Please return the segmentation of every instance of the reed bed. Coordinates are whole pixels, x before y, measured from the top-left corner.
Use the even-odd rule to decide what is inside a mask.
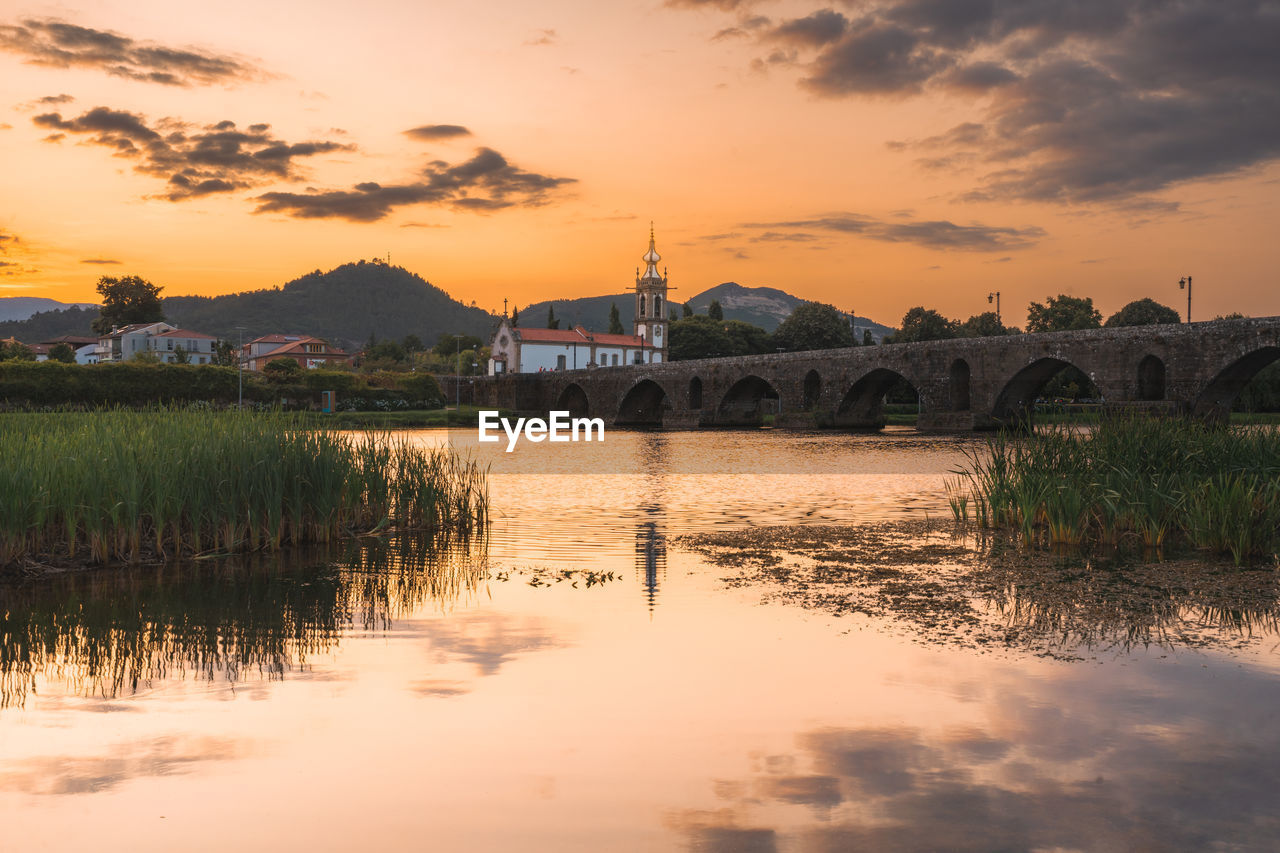
[[[0,569],[28,560],[69,560],[75,563],[129,562],[281,548],[287,545],[328,542],[349,535],[377,530],[445,528],[465,534],[487,523],[488,503],[485,472],[448,449],[425,449],[385,433],[345,433],[309,428],[288,414],[219,413],[175,410],[117,412],[6,415],[0,429]]]
[[[1223,429],[1177,419],[1114,419],[1086,433],[1058,426],[1025,438],[1001,434],[990,440],[985,451],[973,451],[948,487],[951,507],[958,521],[975,520],[981,527],[1014,529],[1025,543],[1071,546],[1093,543],[1116,545],[1135,541],[1152,550],[1176,542],[1232,557],[1238,565],[1253,558],[1275,557],[1280,546],[1280,433],[1268,428]]]

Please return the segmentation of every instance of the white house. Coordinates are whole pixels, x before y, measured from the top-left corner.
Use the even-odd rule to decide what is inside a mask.
[[[660,362],[664,360],[664,351],[648,343],[641,336],[593,333],[580,326],[570,330],[529,329],[512,326],[509,318],[503,318],[492,342],[489,369],[491,375],[507,372],[536,372]]]
[[[657,264],[662,258],[657,254],[652,226],[648,251],[642,256],[647,268],[642,276],[637,269],[635,315],[632,335],[593,333],[580,326],[569,330],[522,328],[514,326],[509,318],[504,317],[491,341],[490,375],[508,372],[522,373],[637,364],[659,363],[667,360],[667,275],[658,273]]]
[[[185,353],[190,364],[209,364],[213,362],[216,352],[216,338],[199,332],[181,329],[164,322],[146,324],[133,324],[113,329],[111,333],[100,338],[97,349],[97,356],[100,363],[126,361],[144,352],[152,353],[164,362],[177,363],[181,357],[179,351]]]

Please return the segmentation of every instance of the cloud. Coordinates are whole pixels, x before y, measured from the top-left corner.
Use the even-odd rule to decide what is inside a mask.
[[[330,141],[285,142],[272,134],[268,124],[254,124],[241,131],[232,120],[199,127],[169,119],[149,124],[145,116],[98,106],[73,119],[65,119],[58,113],[37,114],[32,120],[36,126],[62,132],[86,136],[90,142],[112,150],[116,156],[134,161],[134,171],[166,180],[166,189],[159,197],[174,201],[229,192],[257,185],[267,180],[297,180],[300,176],[297,161],[322,154],[354,150],[354,146]]]
[[[152,42],[140,42],[118,33],[84,27],[51,18],[23,20],[15,25],[0,25],[0,49],[25,57],[29,64],[58,68],[89,68],[119,77],[164,85],[179,86],[230,84],[260,79],[269,76],[256,66],[237,58],[191,48],[174,48]]]
[[[534,35],[523,43],[527,46],[540,46],[553,44],[557,41],[558,35],[556,29],[538,29]]]
[[[798,46],[819,47],[839,39],[848,30],[849,20],[843,15],[830,9],[821,9],[805,17],[784,21],[768,32],[765,37],[775,40],[784,41]]]
[[[1280,158],[1280,18],[1273,3],[1256,0],[1115,0],[996,2],[992,0],[881,0],[856,4],[853,19],[829,7],[781,23],[761,35],[755,69],[777,64],[773,43],[780,39],[800,53],[794,60],[799,87],[824,98],[909,97],[923,94],[973,103],[982,139],[933,140],[940,154],[920,161],[925,168],[959,170],[987,164],[963,199],[1117,204],[1148,197],[1184,182],[1228,176]],[[668,5],[737,11],[739,4],[682,0]]]
[[[14,235],[0,232],[0,255],[7,254],[8,250],[18,245],[21,241]]]
[[[304,193],[270,192],[258,196],[256,213],[277,212],[304,219],[333,218],[356,222],[370,222],[380,220],[399,207],[423,204],[446,206],[460,210],[487,212],[516,206],[531,207],[548,203],[550,193],[577,181],[572,178],[554,177],[526,171],[511,164],[497,151],[482,146],[469,161],[455,165],[435,160],[422,173],[420,179],[409,183],[385,185],[374,182],[360,183],[350,190],[309,191]]]
[[[816,229],[836,233],[863,237],[884,242],[910,243],[932,249],[989,252],[1031,248],[1047,233],[1041,228],[1032,226],[1019,228],[974,224],[962,226],[946,220],[889,221],[853,213],[838,213],[811,219],[742,224],[742,228],[763,229],[759,239],[776,239],[777,229]]]
[[[725,11],[730,11],[743,8],[751,5],[752,0],[666,0],[665,5],[674,8],[688,8],[692,9],[705,8],[713,8]]]
[[[122,263],[121,261],[112,259],[93,258],[89,259],[82,259],[79,263],[94,265],[118,265]]]
[[[414,140],[433,141],[448,139],[471,135],[471,131],[464,126],[447,124],[435,124],[419,126],[402,132]]]

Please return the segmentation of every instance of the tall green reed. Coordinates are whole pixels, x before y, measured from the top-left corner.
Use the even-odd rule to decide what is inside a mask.
[[[307,428],[288,414],[211,413],[176,410],[118,411],[92,413],[8,414],[0,425],[0,568],[27,559],[63,558],[92,562],[126,561],[252,550],[273,550],[289,545],[327,541],[373,529],[449,529],[467,533],[487,523],[488,502],[485,472],[448,449],[426,449],[386,433],[341,433]]]
[[[1174,540],[1230,556],[1239,564],[1251,558],[1274,556],[1280,548],[1280,433],[1266,428],[1220,429],[1183,419],[1108,419],[1088,433],[1057,426],[1024,438],[1000,434],[990,440],[985,450],[970,452],[948,487],[948,498],[957,519],[968,521],[970,505],[979,526],[1015,529],[1027,544],[1078,545],[1090,540],[1113,545],[1132,540],[1155,550]]]

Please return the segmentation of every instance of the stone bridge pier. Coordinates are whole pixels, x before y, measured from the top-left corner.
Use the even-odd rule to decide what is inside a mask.
[[[616,427],[737,428],[761,426],[769,415],[775,427],[875,430],[885,425],[884,394],[904,381],[919,395],[918,429],[929,431],[970,431],[1029,424],[1034,404],[1047,382],[1065,367],[1074,366],[1090,377],[1108,409],[1187,415],[1213,420],[1225,420],[1235,397],[1258,371],[1280,357],[1280,317],[926,342],[490,377],[476,381],[475,402],[529,414],[565,409],[577,416],[599,417]]]

